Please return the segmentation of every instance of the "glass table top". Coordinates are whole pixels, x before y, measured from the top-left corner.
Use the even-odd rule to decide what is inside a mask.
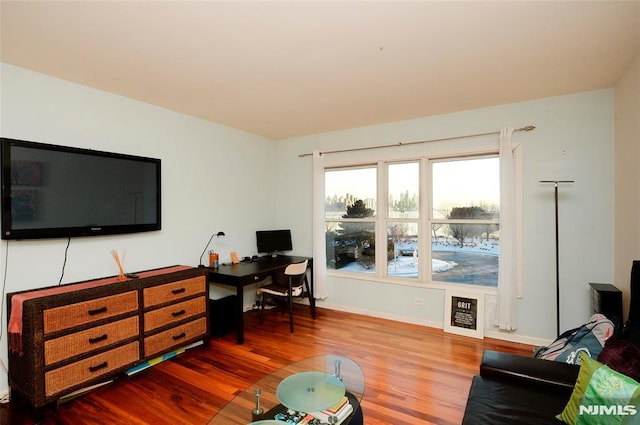
[[[209,425],[281,424],[294,423],[283,417],[289,409],[296,412],[293,416],[303,417],[299,412],[312,413],[328,409],[340,403],[346,394],[354,412],[358,408],[364,392],[364,375],[358,364],[349,358],[333,355],[326,355],[305,359],[288,365],[267,375],[237,394],[234,398],[209,421]],[[256,391],[260,394],[260,407],[266,415],[253,421],[252,412],[256,407],[257,401]],[[350,415],[339,424],[346,425],[350,420]],[[329,423],[327,420],[315,423]]]

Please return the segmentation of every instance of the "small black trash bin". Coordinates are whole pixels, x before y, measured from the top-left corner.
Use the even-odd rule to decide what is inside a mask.
[[[235,328],[237,295],[230,295],[219,299],[210,299],[210,328],[211,336],[224,336]]]

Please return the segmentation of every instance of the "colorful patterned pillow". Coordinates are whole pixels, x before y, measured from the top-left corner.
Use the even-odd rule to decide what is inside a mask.
[[[570,399],[563,411],[557,418],[570,425],[640,424],[640,384],[634,380],[620,373],[613,370],[581,352],[581,364],[578,378]]]

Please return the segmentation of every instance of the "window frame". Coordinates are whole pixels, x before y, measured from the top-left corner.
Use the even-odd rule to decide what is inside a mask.
[[[327,171],[334,171],[338,170],[342,171],[347,170],[355,170],[372,168],[376,170],[376,195],[374,215],[372,217],[358,218],[344,218],[340,217],[334,218],[327,218],[326,211],[324,213],[325,240],[326,242],[326,235],[327,223],[334,223],[336,224],[341,222],[356,223],[374,223],[375,241],[376,247],[378,243],[379,228],[378,224],[380,201],[379,197],[380,193],[379,184],[380,180],[379,171],[379,163],[366,163],[350,166],[324,167],[323,176],[326,176]],[[326,268],[328,274],[335,272],[350,276],[367,276],[372,277],[378,273],[378,255],[375,256],[375,273],[361,273],[342,271],[335,269]],[[325,250],[327,249],[325,242]]]
[[[418,233],[418,252],[424,252],[422,245],[424,223],[423,202],[424,198],[423,191],[425,186],[424,181],[424,165],[422,159],[406,159],[408,160],[382,161],[379,162],[379,168],[384,171],[383,178],[378,180],[383,186],[381,191],[379,185],[379,192],[382,192],[382,198],[378,198],[383,201],[384,213],[380,218],[379,228],[376,235],[380,235],[378,243],[385,244],[376,246],[386,246],[388,241],[387,232],[390,223],[403,223],[416,224]],[[404,164],[409,164],[411,163],[418,163],[419,168],[418,173],[418,188],[419,206],[417,218],[399,217],[390,217],[389,210],[389,167],[393,165]],[[416,278],[410,278],[393,276],[389,276],[388,271],[388,261],[385,255],[376,255],[376,270],[380,270],[379,274],[383,279],[387,279],[394,282],[402,282],[423,283],[423,279],[424,273],[421,261],[418,261],[418,273]]]
[[[334,170],[365,168],[374,166],[377,170],[377,186],[376,213],[374,217],[362,219],[348,219],[357,222],[375,222],[376,246],[385,246],[387,239],[387,227],[389,222],[417,222],[418,226],[419,248],[420,257],[425,256],[430,261],[418,261],[418,278],[412,278],[388,276],[386,255],[376,255],[375,266],[375,273],[359,273],[326,268],[327,275],[345,278],[447,290],[451,289],[480,291],[486,294],[497,294],[497,286],[469,284],[432,280],[432,270],[431,227],[434,222],[440,222],[444,220],[432,219],[432,185],[433,179],[431,167],[432,163],[438,161],[475,159],[485,157],[499,157],[498,147],[490,147],[482,149],[452,150],[431,154],[423,152],[417,155],[397,156],[392,156],[388,158],[359,162],[351,161],[341,161],[324,165],[323,172]],[[420,163],[419,174],[419,218],[390,218],[388,208],[388,165],[415,162]],[[483,220],[483,223],[474,220],[473,224],[496,224],[495,220]],[[327,220],[325,215],[325,230]]]
[[[428,211],[428,226],[430,232],[434,224],[439,224],[446,225],[450,224],[471,225],[496,225],[499,229],[500,221],[499,217],[491,219],[460,219],[434,218],[434,210],[432,204]],[[429,185],[431,189],[434,183],[433,170],[433,165],[437,163],[486,159],[491,158],[497,158],[499,168],[499,152],[489,153],[472,155],[456,156],[448,156],[436,158],[432,158],[428,160],[428,167],[430,172]],[[479,284],[465,284],[453,282],[433,280],[431,276],[427,281],[455,288],[465,285],[474,288],[484,288],[497,289],[497,280],[495,285]],[[429,254],[431,259],[433,259],[433,252],[429,243]],[[429,201],[433,203],[433,193],[430,193],[430,197]],[[432,272],[430,269],[429,273],[432,277]]]

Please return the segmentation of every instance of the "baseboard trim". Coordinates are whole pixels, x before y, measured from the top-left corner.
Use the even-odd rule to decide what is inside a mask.
[[[319,308],[323,308],[374,317],[425,326],[442,330],[444,327],[444,322],[425,320],[416,318],[370,310],[366,309],[356,308],[349,306],[338,305],[325,302],[321,302],[321,305],[315,305]],[[535,346],[548,345],[551,341],[541,338],[489,329],[484,329],[484,338],[490,338]]]
[[[441,322],[420,319],[418,318],[392,314],[378,311],[349,307],[322,302],[322,305],[316,304],[316,307],[323,308],[368,316],[408,323],[439,329],[443,329],[443,323]]]
[[[548,345],[551,341],[547,339],[540,338],[517,334],[509,333],[504,332],[495,330],[485,329],[484,334],[485,337],[490,338],[502,340],[511,342],[524,344],[536,346]]]

